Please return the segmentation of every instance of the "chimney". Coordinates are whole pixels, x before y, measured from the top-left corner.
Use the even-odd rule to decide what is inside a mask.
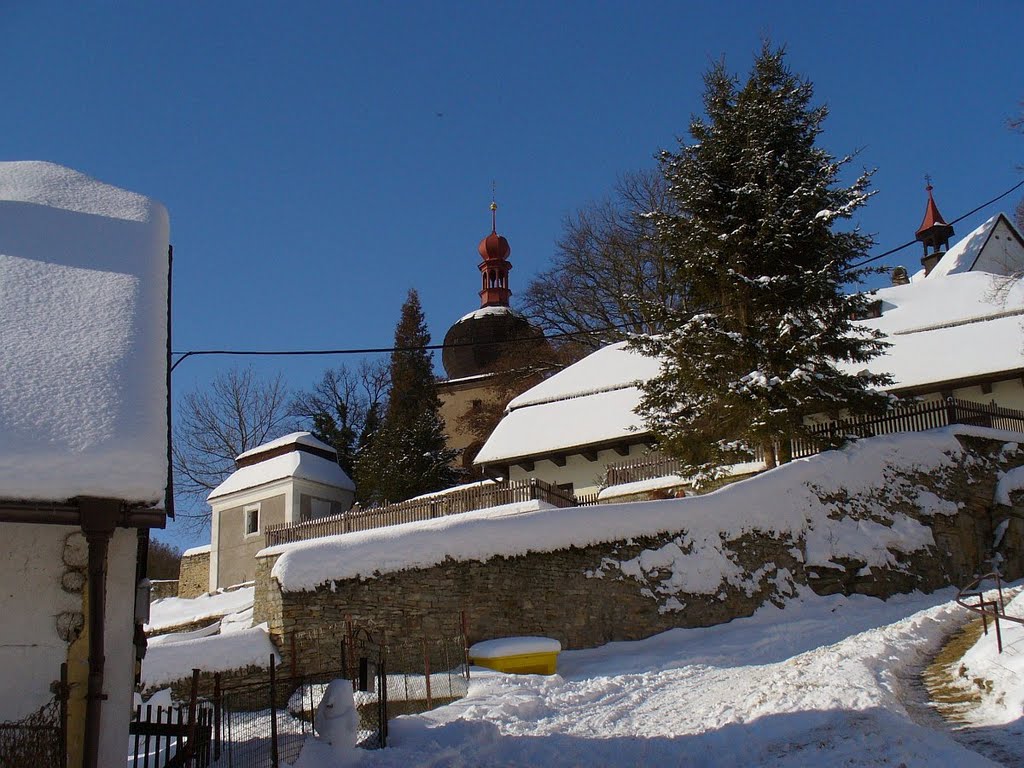
[[[893,286],[906,285],[910,282],[909,276],[906,268],[902,266],[895,266],[891,272],[891,281]],[[925,267],[929,272],[931,268],[934,267],[934,262],[930,267]]]

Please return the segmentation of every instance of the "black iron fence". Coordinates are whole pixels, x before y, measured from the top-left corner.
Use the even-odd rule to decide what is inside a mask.
[[[917,432],[957,424],[978,426],[1024,432],[1024,411],[954,398],[941,400],[918,402],[897,406],[880,415],[855,417],[821,423],[809,427],[809,436],[791,441],[792,458],[811,456],[851,438],[862,438],[904,432]],[[610,486],[679,474],[684,468],[678,459],[654,451],[642,457],[611,464],[607,467],[604,485]],[[754,460],[762,458],[759,451]]]
[[[68,697],[67,664],[62,664],[54,699],[32,714],[18,721],[0,723],[0,765],[4,768],[39,768],[46,766],[65,768],[67,764],[66,746],[67,742],[67,705]]]
[[[382,506],[350,510],[344,513],[298,523],[267,526],[264,537],[268,546],[429,519],[507,504],[538,500],[560,507],[577,506],[579,502],[571,493],[539,479],[528,479],[519,481],[482,484],[459,490]]]

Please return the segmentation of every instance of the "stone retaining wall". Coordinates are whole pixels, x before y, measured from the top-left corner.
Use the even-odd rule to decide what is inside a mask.
[[[197,597],[208,592],[210,588],[210,555],[209,551],[185,555],[181,559],[178,584],[178,597],[185,598],[192,598]]]
[[[936,545],[910,553],[893,552],[895,563],[884,569],[853,560],[835,559],[826,566],[804,567],[805,541],[752,533],[721,544],[746,574],[734,584],[726,582],[713,594],[685,594],[669,589],[671,573],[625,567],[642,552],[674,544],[686,551],[687,542],[680,532],[552,552],[493,558],[485,562],[448,562],[432,567],[333,582],[312,591],[283,592],[271,575],[274,557],[261,558],[257,568],[254,622],[268,622],[272,639],[281,651],[295,641],[299,659],[314,653],[311,640],[317,629],[351,619],[358,625],[378,627],[386,637],[408,641],[456,632],[463,610],[467,616],[469,642],[500,636],[541,635],[558,639],[566,649],[593,647],[612,641],[640,639],[671,628],[708,626],[751,614],[766,601],[779,602],[805,584],[820,594],[859,593],[884,597],[917,589],[928,592],[947,585],[967,583],[979,569],[987,569],[996,515],[1011,519],[1000,547],[1007,578],[1021,576],[1024,526],[1020,510],[993,509],[993,492],[999,471],[1024,461],[1024,454],[1002,455],[1002,442],[962,437],[967,453],[958,467],[915,477],[886,478],[885,486],[866,496],[830,499],[842,517],[886,523],[877,513],[878,501],[931,527]],[[914,501],[922,488],[957,504],[957,514],[924,515]]]
[[[163,579],[159,580],[151,580],[151,600],[154,600],[178,596],[178,580]]]

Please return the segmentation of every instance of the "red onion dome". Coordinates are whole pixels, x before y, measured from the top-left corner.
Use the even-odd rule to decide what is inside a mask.
[[[502,260],[507,259],[510,254],[510,246],[506,238],[497,234],[493,232],[479,242],[478,251],[481,257],[486,260]]]

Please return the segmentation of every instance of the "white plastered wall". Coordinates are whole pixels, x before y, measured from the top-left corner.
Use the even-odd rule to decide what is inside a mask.
[[[134,616],[136,581],[137,532],[133,529],[117,529],[109,545],[105,626],[105,671],[104,692],[108,697],[102,707],[99,765],[120,766],[126,763],[129,737],[128,732],[133,695],[134,671]]]
[[[6,691],[18,691],[17,696],[0,696],[0,722],[21,719],[52,700],[50,684],[60,678],[60,665],[67,660],[67,644],[57,633],[57,618],[63,612],[82,613],[82,594],[65,592],[60,585],[65,567],[62,560],[65,538],[80,529],[69,526],[10,523],[0,525],[0,617],[0,667],[3,671],[3,686]]]
[[[573,483],[573,493],[578,494],[594,493],[599,490],[607,465],[644,455],[650,450],[645,446],[640,444],[630,445],[628,456],[624,456],[612,450],[602,450],[598,452],[596,461],[591,461],[577,453],[567,454],[565,466],[560,467],[550,460],[536,460],[533,471],[527,471],[519,465],[511,465],[509,480],[514,481],[532,478],[536,478],[555,485]]]

